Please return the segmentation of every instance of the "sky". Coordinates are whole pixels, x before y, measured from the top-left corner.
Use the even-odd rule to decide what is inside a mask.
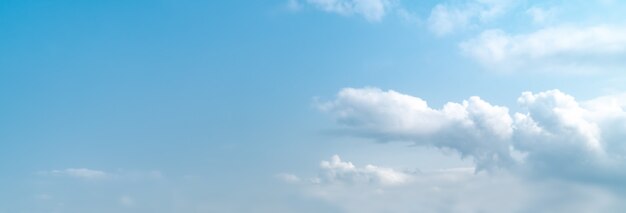
[[[0,5],[0,171],[0,213],[219,212],[403,213],[416,212],[624,212],[626,203],[626,109],[626,3],[612,0],[535,1],[527,0],[446,0],[442,1],[358,0],[181,1],[166,0],[82,1],[1,0]]]

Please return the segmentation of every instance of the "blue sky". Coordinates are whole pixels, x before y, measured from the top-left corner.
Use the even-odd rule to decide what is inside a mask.
[[[623,210],[626,146],[621,145],[626,137],[626,74],[626,25],[623,13],[626,4],[618,1],[550,1],[478,0],[439,1],[365,0],[188,1],[0,1],[0,171],[0,212],[359,212],[619,212]]]

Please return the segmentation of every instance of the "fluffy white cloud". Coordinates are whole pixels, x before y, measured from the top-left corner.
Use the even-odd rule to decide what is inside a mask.
[[[555,212],[613,212],[624,207],[621,196],[605,188],[571,183],[555,182],[528,181],[509,172],[481,173],[474,173],[474,168],[456,168],[403,173],[411,181],[405,181],[395,187],[391,187],[369,179],[376,175],[341,159],[336,156],[330,161],[321,162],[322,171],[320,176],[329,176],[330,180],[313,182],[303,181],[291,186],[302,192],[302,196],[321,200],[339,209],[337,212],[356,213],[392,212],[396,213],[425,212],[534,212],[540,211]]]
[[[338,155],[333,155],[330,161],[323,161],[319,164],[322,170],[322,174],[315,181],[328,182],[373,182],[385,185],[394,185],[406,183],[409,179],[409,175],[389,168],[380,167],[372,165],[367,165],[363,168],[358,168],[350,162],[342,161]]]
[[[358,89],[348,88],[340,91],[336,100],[321,104],[320,108],[324,111],[331,113],[339,123],[343,124],[347,131],[358,135],[370,137],[383,141],[398,140],[412,141],[420,145],[429,145],[441,148],[450,148],[458,151],[463,157],[472,157],[476,162],[479,170],[510,164],[512,160],[509,153],[509,141],[512,135],[512,121],[507,108],[489,104],[478,97],[473,97],[461,103],[446,103],[442,109],[429,108],[425,100],[393,91],[385,91],[375,88]]]
[[[351,162],[343,161],[341,159],[337,154],[331,157],[330,161],[322,161],[320,164],[320,174],[316,177],[307,179],[306,182],[314,184],[376,184],[386,186],[405,184],[411,180],[411,174],[404,172],[397,171],[393,169],[371,165],[367,165],[361,168],[357,167]],[[292,174],[283,173],[276,176],[286,182],[293,183],[297,183],[303,181],[302,179]]]
[[[42,175],[61,176],[75,178],[89,180],[100,180],[105,179],[111,177],[111,175],[106,173],[102,171],[83,168],[67,168],[69,169],[59,170],[55,170],[40,172],[38,173]]]
[[[527,110],[525,114],[515,113],[515,125],[516,131],[514,145],[517,149],[527,154],[525,166],[530,167],[538,175],[556,176],[587,181],[598,182],[602,184],[613,184],[626,176],[626,150],[622,144],[625,137],[626,124],[625,107],[623,101],[618,101],[624,96],[607,96],[588,101],[578,102],[573,97],[556,90],[533,94],[525,91],[518,100],[521,106]]]
[[[626,134],[626,114],[623,96],[608,96],[588,101],[580,102],[573,97],[556,90],[537,93],[525,92],[517,99],[523,111],[510,115],[508,108],[492,105],[478,97],[472,97],[461,103],[447,103],[440,109],[430,108],[425,101],[419,98],[392,91],[384,91],[374,88],[355,89],[349,88],[340,91],[335,100],[320,104],[320,108],[334,117],[346,133],[382,141],[411,141],[418,145],[454,149],[464,157],[471,157],[475,161],[478,170],[499,167],[522,171],[529,171],[534,175],[541,175],[606,183],[610,183],[626,177],[626,146],[622,144]],[[513,157],[517,154],[521,154],[521,158]]]
[[[502,71],[512,71],[527,70],[561,72],[569,71],[582,72],[590,72],[616,65],[623,63],[622,57],[626,52],[626,28],[613,26],[598,26],[586,27],[561,26],[546,28],[527,34],[510,35],[499,29],[486,30],[477,37],[461,43],[460,47],[463,52],[487,67],[491,69]]]
[[[479,0],[475,1],[471,1],[455,4],[442,3],[435,6],[432,10],[428,19],[429,29],[437,35],[444,35],[449,34],[459,29],[466,28],[475,23],[481,23],[489,21],[505,13],[508,8],[512,5],[512,1],[502,0]]]
[[[360,15],[369,21],[380,21],[386,14],[390,9],[391,5],[392,5],[390,0],[307,0],[308,3],[322,10],[327,12],[336,13],[342,15]]]

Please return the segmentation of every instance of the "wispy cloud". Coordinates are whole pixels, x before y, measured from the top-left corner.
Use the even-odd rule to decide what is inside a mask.
[[[134,180],[157,179],[163,179],[163,174],[159,171],[150,171],[146,172],[140,171],[122,171],[110,172],[99,170],[83,168],[69,168],[65,169],[57,170],[41,171],[37,172],[38,175],[52,177],[61,177],[78,179],[85,180],[117,180],[121,179],[126,180]]]
[[[107,179],[112,177],[112,175],[103,171],[83,168],[67,168],[69,169],[44,171],[38,172],[38,174],[43,175],[52,176],[67,177],[88,180],[100,180]]]
[[[428,21],[429,27],[431,31],[440,36],[450,34],[461,29],[464,29],[477,24],[490,21],[504,14],[512,6],[512,1],[506,1],[479,0],[477,1],[469,1],[458,3],[441,3],[436,5],[431,11]]]
[[[526,14],[530,16],[532,20],[535,24],[544,24],[550,21],[555,17],[556,12],[554,8],[544,8],[536,6],[533,6],[526,10]]]
[[[524,72],[535,71],[565,72],[587,72],[605,70],[615,65],[624,63],[621,56],[626,55],[626,28],[615,26],[593,26],[587,27],[563,26],[546,28],[527,34],[509,34],[499,29],[483,31],[478,37],[466,41],[460,44],[460,48],[464,53],[490,69],[498,71],[520,71]]]
[[[298,0],[288,0],[284,5],[287,10],[292,12],[296,12],[301,10],[303,6],[302,5]]]
[[[300,10],[305,5],[309,5],[315,8],[327,12],[347,16],[357,15],[362,17],[371,22],[376,22],[380,21],[392,10],[393,4],[392,0],[304,0],[300,1],[296,0],[289,0],[287,4],[290,8]]]
[[[135,201],[131,196],[127,195],[124,195],[119,198],[119,203],[124,206],[129,207],[133,206],[135,205]]]

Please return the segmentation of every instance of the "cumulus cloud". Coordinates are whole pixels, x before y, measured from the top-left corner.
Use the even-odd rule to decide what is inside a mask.
[[[477,37],[461,43],[460,48],[466,54],[488,68],[501,71],[516,71],[527,70],[559,72],[571,71],[580,72],[589,72],[598,71],[599,68],[603,69],[623,63],[621,59],[626,53],[626,28],[613,26],[593,26],[589,27],[559,26],[545,28],[531,33],[512,35],[498,29],[486,30]]]
[[[420,145],[430,145],[441,148],[449,148],[457,151],[464,157],[472,157],[476,162],[479,170],[506,165],[513,163],[509,153],[509,141],[512,135],[512,121],[507,108],[492,105],[477,97],[473,97],[461,103],[446,103],[442,109],[433,109],[422,99],[392,91],[385,91],[375,88],[358,89],[348,88],[340,91],[336,100],[320,104],[320,109],[333,115],[338,122],[344,125],[346,131],[357,135],[369,137],[382,141],[401,140],[414,142]]]
[[[438,35],[444,35],[452,33],[457,30],[466,28],[475,23],[484,23],[504,14],[512,5],[512,1],[492,0],[479,0],[475,1],[468,1],[468,2],[452,4],[448,3],[442,3],[435,6],[431,11],[428,21],[429,27],[431,31]]]
[[[352,183],[357,182],[373,182],[385,185],[393,185],[406,183],[409,179],[409,175],[394,170],[390,168],[380,167],[372,165],[367,165],[361,169],[355,166],[350,162],[342,161],[338,155],[333,155],[330,161],[321,161],[320,166],[322,173],[319,177],[315,179],[315,182],[348,182]]]
[[[391,168],[388,168],[371,165],[367,165],[364,167],[356,167],[352,162],[344,161],[337,155],[331,157],[330,161],[322,161],[320,164],[320,173],[317,177],[309,178],[304,180],[292,174],[285,173],[277,175],[278,178],[290,183],[296,183],[304,181],[307,183],[316,184],[375,184],[383,186],[388,186],[405,184],[411,180],[411,174],[405,172],[397,171]]]
[[[337,156],[333,156],[331,160],[321,162],[321,175],[310,180],[328,178],[322,181],[307,181],[303,179],[294,186],[302,192],[303,196],[321,200],[338,208],[340,212],[354,213],[395,212],[399,213],[420,212],[534,212],[540,211],[557,212],[613,212],[624,207],[621,197],[604,188],[567,182],[542,182],[528,181],[509,172],[483,173],[474,173],[474,168],[452,168],[427,171],[407,172],[401,172],[409,180],[397,183],[395,188],[378,181],[370,181],[377,175],[364,168],[360,168],[347,161],[342,160]]]
[[[620,179],[626,177],[624,170],[626,166],[625,150],[623,145],[624,131],[626,127],[625,104],[617,99],[624,96],[608,96],[582,102],[576,101],[574,97],[563,93],[557,90],[535,93],[524,92],[517,102],[527,110],[526,114],[516,113],[515,118],[516,137],[513,141],[515,148],[527,154],[526,162],[537,174],[570,178],[582,180],[612,184],[618,183]]]
[[[477,97],[472,97],[460,103],[449,102],[439,109],[430,108],[423,99],[391,91],[385,91],[375,88],[345,88],[338,93],[336,99],[319,104],[320,109],[332,115],[345,133],[374,139],[380,141],[411,141],[417,145],[451,149],[456,151],[463,157],[469,157],[474,160],[478,171],[488,169],[499,168],[528,171],[532,174],[605,183],[614,182],[621,178],[626,178],[626,149],[622,142],[626,132],[626,114],[624,101],[618,96],[609,96],[581,102],[571,96],[557,90],[553,90],[537,93],[525,92],[517,99],[522,111],[511,114],[507,107],[493,105]]]
[[[390,10],[392,5],[390,0],[307,0],[307,3],[317,8],[326,12],[334,13],[346,16],[353,15],[359,15],[366,19],[366,20],[374,22],[382,20],[386,13]]]

